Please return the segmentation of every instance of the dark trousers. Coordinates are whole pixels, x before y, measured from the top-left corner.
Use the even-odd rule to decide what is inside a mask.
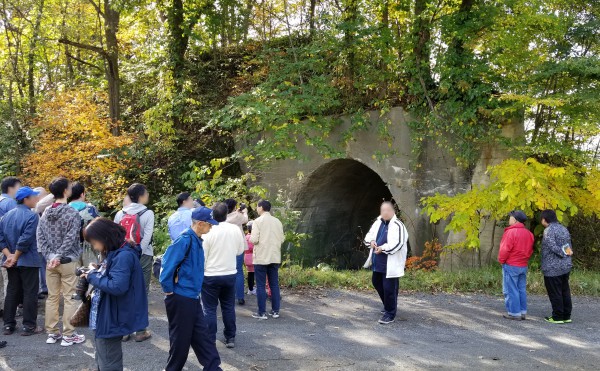
[[[35,267],[13,267],[7,269],[8,283],[4,307],[4,327],[16,328],[16,322],[15,317],[17,308],[21,301],[23,305],[23,327],[27,329],[35,329],[37,326],[38,299],[39,279],[39,268]]]
[[[384,306],[384,309],[387,315],[392,316],[390,317],[395,318],[397,311],[397,300],[399,288],[399,278],[386,278],[386,273],[376,272],[374,270],[372,277],[372,283],[374,287],[378,293],[381,300]]]
[[[247,280],[248,286],[250,291],[253,291],[255,284],[255,279],[254,272],[248,272],[248,276]]]
[[[46,282],[46,267],[47,263],[45,258],[44,257],[40,252],[39,254],[42,261],[42,266],[39,271],[39,276],[40,282],[39,287],[39,292],[42,293],[42,292],[47,294],[48,290]]]
[[[235,338],[236,334],[236,316],[235,311],[236,289],[236,274],[224,276],[205,276],[202,287],[202,302],[207,325],[209,330],[209,335],[212,341],[216,342],[217,324],[217,307],[220,302],[224,328],[223,334],[226,340]]]
[[[96,346],[95,357],[99,371],[123,371],[122,337],[109,338],[95,338],[95,348]]]
[[[261,314],[266,313],[266,301],[267,297],[266,288],[266,281],[268,280],[271,291],[271,298],[272,310],[275,312],[279,312],[280,308],[280,291],[278,277],[279,264],[259,265],[254,264],[257,290],[258,313]]]
[[[560,276],[550,277],[544,276],[544,281],[552,307],[552,317],[556,320],[567,320],[571,318],[572,305],[570,288],[569,283],[569,273]]]
[[[183,369],[187,360],[190,347],[191,346],[199,362],[206,371],[221,370],[220,365],[221,361],[216,346],[215,341],[211,340],[208,334],[208,329],[202,308],[201,300],[189,298],[176,294],[170,294],[165,299],[165,303],[169,327],[169,338],[170,342],[169,357],[165,370],[170,371],[179,371]]]

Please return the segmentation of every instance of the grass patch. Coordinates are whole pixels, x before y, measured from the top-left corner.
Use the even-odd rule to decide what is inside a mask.
[[[500,266],[491,266],[479,269],[469,269],[457,272],[437,271],[430,272],[420,271],[409,271],[400,281],[401,290],[430,293],[438,292],[455,293],[479,293],[495,295],[502,295],[502,274]],[[354,290],[372,290],[371,279],[371,272],[367,270],[341,270],[309,268],[303,268],[299,266],[287,266],[280,269],[280,282],[283,287],[319,287]],[[600,272],[580,270],[574,270],[571,275],[570,285],[573,295],[600,296]],[[531,270],[528,274],[528,293],[545,295],[546,292],[541,272]]]

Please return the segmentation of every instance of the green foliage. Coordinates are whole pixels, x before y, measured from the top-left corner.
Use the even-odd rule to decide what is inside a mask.
[[[502,295],[502,272],[499,265],[484,268],[464,270],[457,272],[439,271],[424,271],[420,270],[408,271],[400,280],[400,287],[402,291],[429,293],[477,293],[495,295]],[[282,286],[287,287],[327,288],[357,290],[372,290],[371,276],[373,272],[366,270],[355,271],[311,268],[306,268],[293,265],[280,270],[280,282]],[[570,279],[571,290],[574,295],[600,296],[600,275],[597,271],[573,270]],[[547,295],[542,274],[531,270],[528,276],[527,292],[531,294],[542,295]]]
[[[445,247],[450,249],[463,247],[477,249],[480,243],[479,235],[482,218],[497,220],[504,219],[510,211],[517,209],[523,210],[530,218],[537,211],[554,208],[560,221],[564,221],[570,216],[574,216],[580,211],[587,215],[600,215],[600,197],[597,190],[589,185],[591,181],[595,186],[598,176],[597,171],[586,172],[573,166],[557,167],[541,163],[531,158],[525,161],[509,160],[489,169],[491,184],[487,186],[475,186],[467,192],[451,196],[438,194],[422,199],[424,207],[423,212],[428,214],[431,222],[436,223],[447,218],[451,218],[444,231],[465,232],[465,241]]]

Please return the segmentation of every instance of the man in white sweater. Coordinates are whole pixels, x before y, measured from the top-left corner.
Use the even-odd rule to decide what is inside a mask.
[[[228,348],[235,347],[236,325],[235,307],[236,257],[244,252],[245,246],[245,239],[238,226],[226,222],[228,211],[227,205],[223,203],[217,203],[213,208],[213,218],[220,224],[213,227],[209,233],[203,236],[203,245],[205,260],[204,278],[201,297],[205,315],[209,330],[209,336],[216,342],[217,324],[216,308],[220,302],[223,319],[225,343]]]

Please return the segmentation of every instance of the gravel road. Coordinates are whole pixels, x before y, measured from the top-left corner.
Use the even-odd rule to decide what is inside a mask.
[[[450,369],[537,369],[550,370],[583,369],[598,370],[600,362],[600,298],[574,297],[574,323],[567,325],[553,325],[543,322],[543,316],[549,314],[550,306],[547,297],[533,296],[529,297],[529,319],[521,322],[502,319],[503,301],[501,297],[483,295],[417,294],[400,293],[399,316],[394,324],[383,326],[378,324],[380,305],[374,292],[357,292],[333,290],[283,290],[282,318],[258,321],[249,317],[256,306],[255,297],[247,298],[247,305],[237,307],[238,332],[235,350],[226,349],[220,341],[218,346],[225,370],[401,370]],[[0,370],[95,370],[93,342],[89,339],[83,344],[65,348],[45,344],[45,335],[22,337],[16,333],[10,336],[0,335],[0,339],[8,341],[8,346],[0,351]],[[167,360],[168,344],[167,320],[161,295],[154,287],[151,296],[150,320],[153,339],[142,343],[124,343],[125,369],[146,371],[161,370]],[[192,351],[186,369],[199,370],[199,365]],[[87,329],[82,332],[89,338],[93,335]],[[38,322],[43,325],[43,315],[39,315]]]

